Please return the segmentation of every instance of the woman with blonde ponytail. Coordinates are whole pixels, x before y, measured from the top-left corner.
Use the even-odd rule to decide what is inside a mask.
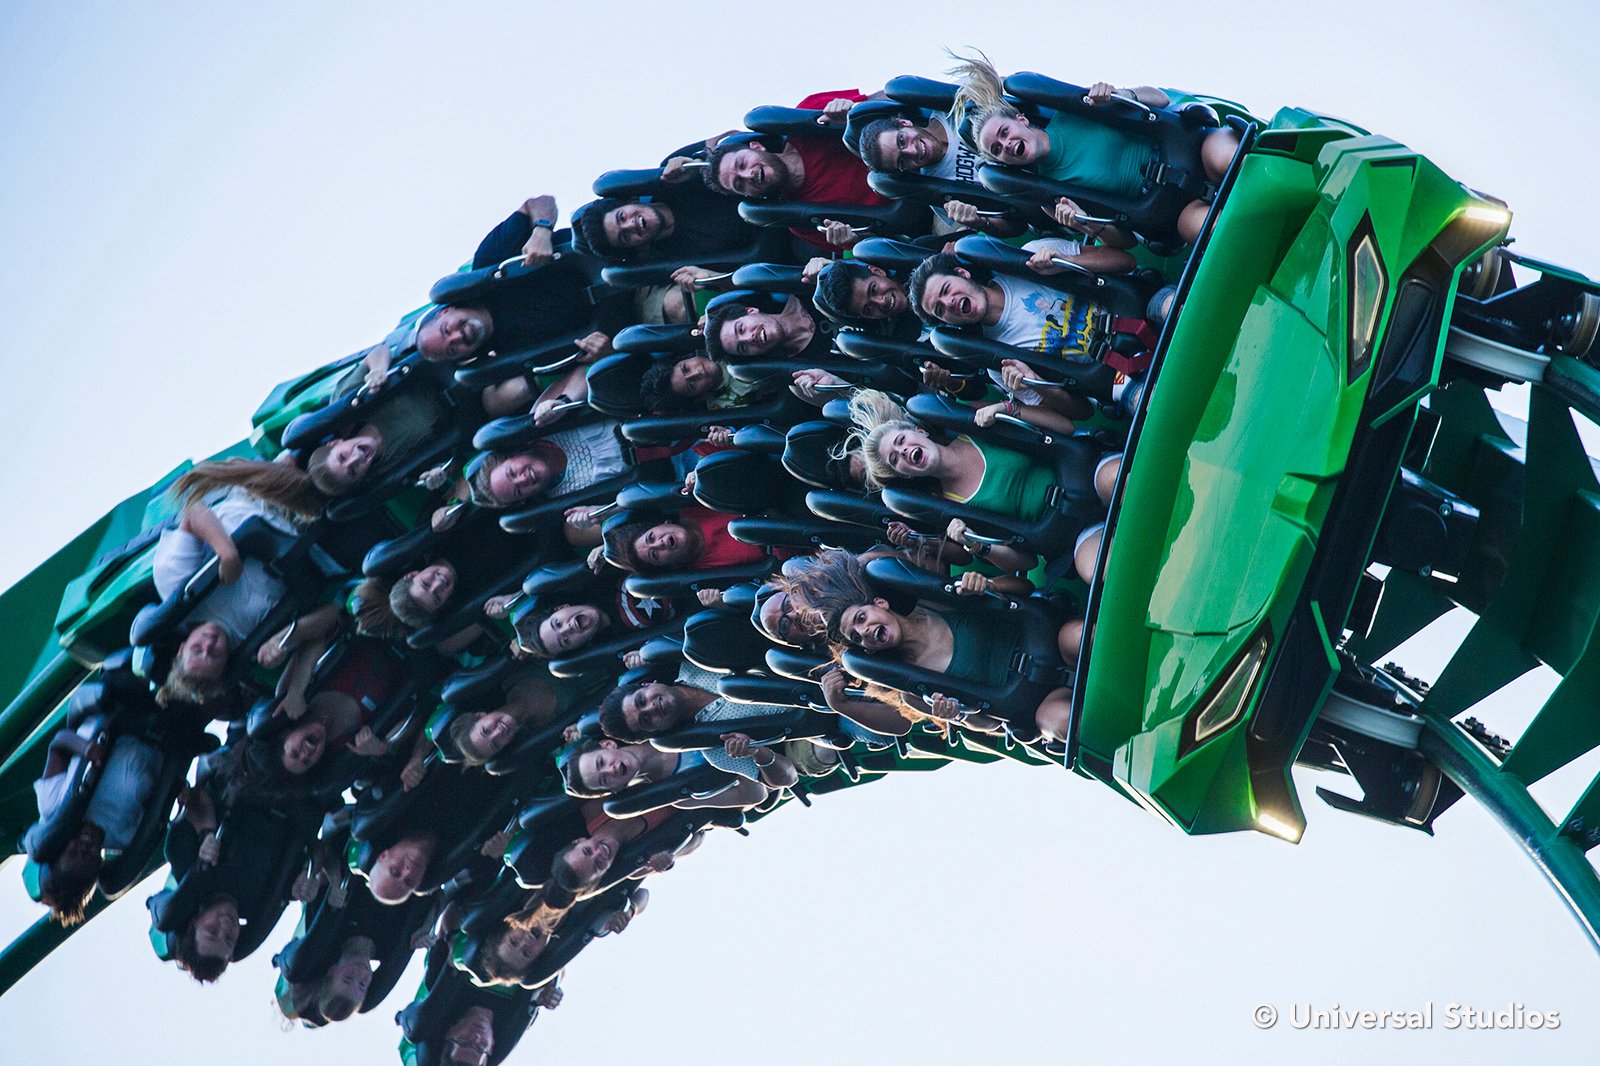
[[[871,487],[878,487],[898,481],[936,480],[944,497],[1001,515],[1031,520],[1038,517],[1047,505],[1057,474],[1053,467],[1014,450],[965,435],[946,442],[937,441],[892,398],[874,390],[858,390],[849,403],[854,426],[843,447],[861,450]],[[976,551],[1002,570],[1025,571],[1033,567],[1036,558],[1007,545],[977,545]],[[1096,524],[1076,548],[1076,569],[1086,582],[1091,579],[1102,530]],[[1108,500],[1121,462],[1119,455],[1106,455],[1095,472],[1095,488],[1102,502]],[[947,537],[961,542],[967,526],[953,521]]]
[[[1031,170],[1048,178],[1112,198],[1137,196],[1156,153],[1151,141],[1074,113],[1052,113],[1046,125],[1037,125],[1005,99],[1004,79],[981,51],[975,57],[951,56],[959,62],[947,72],[960,82],[949,116],[959,135],[971,148],[992,161]],[[1206,133],[1199,152],[1207,183],[1221,182],[1240,143],[1232,128],[1222,127]],[[1151,86],[1120,88],[1103,81],[1092,84],[1085,99],[1090,106],[1101,106],[1116,96],[1153,108],[1168,108],[1173,102],[1167,91]],[[1177,219],[1178,234],[1189,243],[1197,239],[1208,210],[1206,201],[1197,199],[1186,205]],[[1132,238],[1117,227],[1089,225],[1084,232],[1114,246],[1127,247]],[[1064,198],[1056,204],[1056,221],[1075,229],[1079,206]]]

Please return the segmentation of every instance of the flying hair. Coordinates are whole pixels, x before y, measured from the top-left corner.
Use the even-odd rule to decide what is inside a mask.
[[[901,430],[917,430],[922,428],[910,418],[906,411],[894,398],[878,390],[858,389],[852,395],[848,406],[853,426],[843,443],[830,452],[835,459],[846,460],[852,451],[858,450],[863,454],[869,487],[877,488],[899,477],[879,456],[878,445],[889,433]]]
[[[976,56],[965,56],[946,51],[958,64],[947,70],[947,74],[958,79],[960,83],[949,113],[952,122],[962,140],[981,155],[984,151],[978,141],[978,133],[986,121],[997,116],[1013,119],[1021,118],[1019,110],[1006,101],[1003,79],[985,54],[975,49]]]

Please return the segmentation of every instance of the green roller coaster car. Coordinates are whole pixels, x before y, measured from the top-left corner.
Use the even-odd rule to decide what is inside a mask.
[[[1336,651],[1423,399],[1437,385],[1451,308],[1463,270],[1504,239],[1510,216],[1502,205],[1468,191],[1414,151],[1338,120],[1287,108],[1246,139],[1212,209],[1207,231],[1187,267],[1130,439],[1111,514],[1075,692],[1076,719],[1067,765],[1107,784],[1190,834],[1256,829],[1297,841],[1305,824],[1289,773],[1341,666]]]

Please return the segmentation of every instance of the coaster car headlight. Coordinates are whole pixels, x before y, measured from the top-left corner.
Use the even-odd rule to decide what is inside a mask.
[[[1223,672],[1204,698],[1185,718],[1180,744],[1180,758],[1240,721],[1248,705],[1265,663],[1270,645],[1269,633],[1263,628],[1246,646]]]
[[[1387,279],[1369,218],[1364,217],[1353,235],[1348,264],[1348,304],[1349,310],[1347,360],[1347,382],[1354,381],[1364,373],[1370,364],[1387,287]]]

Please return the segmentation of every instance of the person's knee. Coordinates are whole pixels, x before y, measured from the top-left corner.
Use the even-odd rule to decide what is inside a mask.
[[[1239,136],[1231,128],[1224,128],[1216,131],[1207,136],[1201,147],[1201,157],[1209,181],[1218,181],[1224,176],[1240,144]]]
[[[1174,305],[1177,292],[1177,286],[1168,284],[1164,286],[1155,292],[1147,303],[1145,314],[1146,319],[1158,330],[1164,327]]]
[[[1080,619],[1075,619],[1065,623],[1058,632],[1058,649],[1064,662],[1071,664],[1076,661],[1081,651],[1084,622]]]
[[[1180,214],[1177,227],[1181,239],[1190,244],[1194,244],[1202,233],[1209,206],[1202,201],[1196,200],[1188,204]]]
[[[1096,494],[1102,503],[1110,503],[1119,472],[1122,459],[1121,454],[1107,456],[1100,461],[1094,472],[1094,482]]]
[[[1076,572],[1080,578],[1087,583],[1092,583],[1104,531],[1103,524],[1085,531],[1080,537],[1075,549],[1074,559]]]
[[[1070,691],[1064,688],[1055,690],[1040,706],[1036,713],[1036,724],[1042,734],[1051,741],[1064,742],[1069,735],[1072,709]]]

